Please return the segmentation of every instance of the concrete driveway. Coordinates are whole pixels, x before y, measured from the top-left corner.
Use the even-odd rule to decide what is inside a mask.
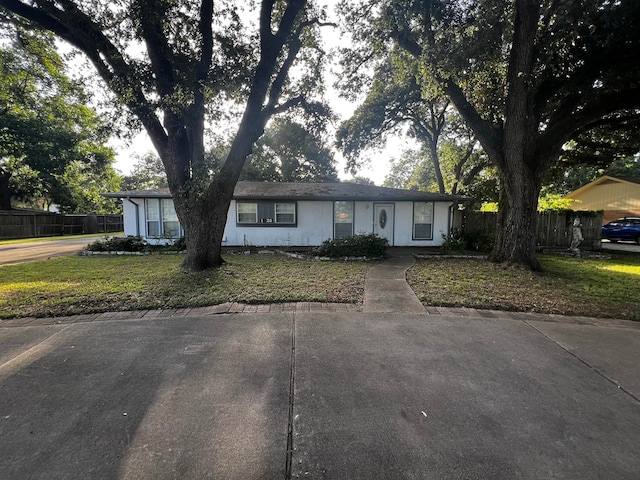
[[[628,252],[635,253],[640,253],[640,245],[634,242],[610,242],[604,239],[601,243],[601,247],[603,250],[614,251]]]
[[[103,236],[98,236],[94,237],[69,237],[69,239],[32,242],[16,243],[0,245],[0,264],[8,264],[39,260],[65,255],[73,254],[83,250],[88,244]]]
[[[306,312],[206,315],[195,311],[182,317],[145,319],[125,314],[110,320],[46,325],[0,322],[0,478],[7,479],[436,479],[637,479],[640,468],[640,323],[603,321],[594,325],[515,318],[507,314],[494,318],[398,313]]]

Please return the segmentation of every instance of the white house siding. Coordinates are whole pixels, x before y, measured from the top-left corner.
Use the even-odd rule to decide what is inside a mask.
[[[124,232],[126,236],[146,236],[144,225],[145,225],[145,218],[144,199],[140,198],[134,198],[130,199],[124,198],[122,202],[124,225]],[[138,214],[136,214],[136,204],[138,207]],[[138,220],[139,226],[135,225]]]
[[[334,201],[297,201],[297,226],[289,227],[259,226],[238,226],[236,220],[236,201],[232,200],[223,239],[223,246],[319,246],[324,240],[333,238],[334,230]],[[387,202],[358,201],[354,203],[354,233],[369,233],[373,231],[374,223],[374,203],[394,204],[394,246],[438,246],[442,244],[444,234],[449,231],[450,213],[451,202],[434,202],[433,221],[433,238],[429,240],[413,240],[413,201],[391,201]],[[125,235],[139,235],[146,237],[145,200],[142,198],[123,198],[124,228]],[[145,238],[151,243],[164,242],[167,239]],[[136,205],[138,205],[137,219],[139,224],[136,224]]]
[[[309,246],[320,245],[325,239],[333,237],[333,201],[297,201],[297,226],[286,227],[272,226],[238,226],[236,220],[236,203],[234,199],[231,203],[223,240],[223,245],[228,246]]]
[[[431,240],[413,240],[413,202],[395,202],[395,223],[394,246],[440,246],[443,242],[443,234],[447,234],[450,229],[450,207],[452,204],[448,202],[434,202],[433,216],[432,221],[432,231],[433,235]]]

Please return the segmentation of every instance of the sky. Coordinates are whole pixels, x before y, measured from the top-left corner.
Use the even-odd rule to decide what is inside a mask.
[[[389,171],[390,159],[399,157],[403,151],[412,147],[409,140],[398,137],[391,137],[385,150],[367,152],[366,156],[370,159],[370,163],[361,167],[356,175],[371,178],[377,185],[381,185]],[[140,132],[127,144],[114,139],[110,144],[116,150],[116,159],[115,168],[128,175],[135,163],[135,157],[143,155],[149,152],[155,152],[152,144],[145,132]],[[328,74],[327,100],[341,121],[349,118],[358,105],[339,97],[333,87],[335,76]],[[323,27],[321,31],[326,48],[336,48],[344,39],[339,34],[338,28],[332,27]],[[346,163],[340,152],[336,152],[337,168],[340,179],[345,180],[351,178],[350,174],[344,172]],[[329,6],[328,13],[333,16],[332,7],[336,3],[331,0],[326,0],[319,2]]]

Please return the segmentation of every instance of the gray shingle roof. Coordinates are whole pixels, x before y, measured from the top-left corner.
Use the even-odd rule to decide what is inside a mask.
[[[348,183],[295,183],[273,182],[243,182],[237,183],[234,193],[234,199],[311,200],[353,200],[386,201],[447,201],[460,202],[466,200],[467,197],[427,192]],[[120,198],[130,197],[135,198],[147,197],[162,198],[171,198],[170,190],[166,189],[141,190],[105,193],[104,196]]]

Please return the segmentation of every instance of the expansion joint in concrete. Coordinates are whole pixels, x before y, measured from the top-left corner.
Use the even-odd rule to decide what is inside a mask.
[[[551,337],[547,335],[528,321],[523,322],[530,327],[573,357],[586,366],[598,375],[615,386],[620,390],[629,396],[637,402],[640,403],[640,398],[618,383],[615,379],[611,378],[594,366],[567,348]]]
[[[289,394],[288,417],[287,438],[286,455],[285,476],[285,480],[292,480],[292,463],[294,448],[293,444],[294,432],[294,416],[295,394],[295,366],[296,354],[295,350],[296,346],[296,314],[292,315],[291,328],[291,343],[290,366]]]

